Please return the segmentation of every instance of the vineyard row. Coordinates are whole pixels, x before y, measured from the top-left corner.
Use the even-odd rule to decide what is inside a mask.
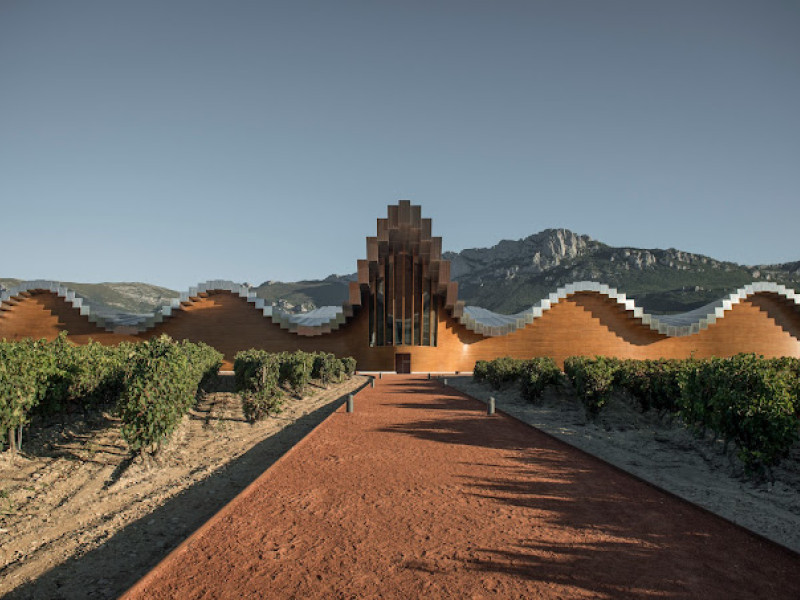
[[[476,362],[473,376],[476,381],[490,383],[495,389],[519,383],[524,396],[531,401],[538,399],[547,385],[569,381],[591,415],[597,415],[614,392],[626,392],[635,398],[642,410],[654,409],[663,414],[672,414],[699,433],[710,431],[726,444],[733,443],[748,472],[763,472],[777,464],[788,453],[800,435],[800,360],[790,357],[769,359],[751,354],[740,354],[729,358],[666,360],[624,360],[606,357],[570,357],[565,361],[563,373],[549,357],[526,360],[504,358]]]

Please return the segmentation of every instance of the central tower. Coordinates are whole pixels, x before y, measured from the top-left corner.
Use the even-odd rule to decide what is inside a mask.
[[[367,259],[358,262],[359,285],[369,288],[366,300],[369,316],[369,346],[436,346],[438,316],[439,310],[450,309],[457,317],[462,307],[457,301],[457,283],[450,281],[450,262],[441,258],[441,237],[431,237],[431,220],[421,218],[421,207],[403,199],[399,204],[388,207],[388,218],[377,220],[377,237],[367,237]]]

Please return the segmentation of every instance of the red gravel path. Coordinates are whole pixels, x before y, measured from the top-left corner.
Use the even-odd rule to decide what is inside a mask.
[[[135,586],[125,598],[373,598],[535,598],[539,597],[800,598],[800,557],[652,487],[502,414],[487,418],[484,405],[434,381],[391,376],[358,394],[355,413],[336,412]]]

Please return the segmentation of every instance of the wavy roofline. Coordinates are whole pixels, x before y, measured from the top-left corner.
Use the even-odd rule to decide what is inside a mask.
[[[751,296],[760,293],[774,293],[795,304],[796,308],[800,307],[800,295],[793,289],[771,282],[753,282],[707,305],[684,313],[669,315],[654,315],[647,313],[624,294],[605,284],[589,281],[582,281],[569,284],[559,288],[553,293],[530,308],[514,315],[502,315],[468,305],[459,319],[460,323],[473,332],[490,337],[508,335],[541,317],[547,311],[570,295],[581,292],[595,292],[605,296],[620,305],[635,318],[652,330],[669,337],[683,337],[698,333],[725,316],[726,312],[731,310],[734,305]]]
[[[9,303],[18,297],[22,296],[31,291],[44,289],[56,294],[59,297],[63,299],[74,308],[79,310],[81,315],[87,317],[89,321],[108,331],[114,330],[109,327],[105,318],[96,314],[92,314],[89,306],[83,303],[83,298],[79,296],[76,292],[59,282],[51,280],[27,280],[19,283],[4,291],[0,292],[0,304],[5,303]]]
[[[594,292],[604,296],[621,306],[635,318],[652,330],[668,337],[682,337],[698,333],[722,318],[736,304],[758,293],[775,293],[800,308],[800,292],[772,282],[753,282],[707,305],[684,313],[669,315],[654,315],[647,313],[631,299],[608,285],[591,281],[579,281],[561,287],[526,310],[512,315],[504,315],[474,306],[466,306],[457,320],[469,330],[487,337],[495,337],[507,335],[525,327],[570,295],[582,292]],[[265,317],[285,330],[303,336],[323,335],[339,329],[352,314],[346,303],[338,307],[324,307],[304,313],[289,313],[273,306],[257,296],[249,286],[226,280],[210,280],[191,287],[134,325],[117,325],[94,313],[78,293],[59,282],[50,280],[30,280],[21,282],[0,294],[0,304],[13,302],[15,298],[36,290],[48,290],[63,299],[100,328],[116,333],[121,329],[138,334],[143,333],[172,317],[177,312],[197,301],[197,297],[212,291],[227,291],[245,300]]]
[[[334,331],[346,322],[348,316],[344,305],[333,310],[323,311],[322,316],[308,318],[313,313],[323,309],[297,314],[289,313],[269,304],[263,299],[257,297],[251,287],[226,280],[212,280],[200,283],[158,308],[150,315],[143,318],[140,322],[130,325],[118,325],[93,312],[78,293],[59,282],[50,280],[31,280],[21,282],[0,294],[0,303],[8,303],[17,297],[36,290],[46,290],[55,294],[76,309],[91,322],[109,332],[118,333],[121,328],[134,335],[146,332],[172,317],[175,313],[196,302],[197,297],[212,291],[226,291],[246,300],[267,319],[290,332],[306,336],[322,335]]]

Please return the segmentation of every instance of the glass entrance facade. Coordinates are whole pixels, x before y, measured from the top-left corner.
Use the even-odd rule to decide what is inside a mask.
[[[370,346],[397,346],[402,345],[437,346],[437,312],[439,308],[433,288],[434,284],[427,274],[427,265],[420,257],[407,252],[400,252],[395,255],[387,256],[387,260],[370,269],[369,326]]]

